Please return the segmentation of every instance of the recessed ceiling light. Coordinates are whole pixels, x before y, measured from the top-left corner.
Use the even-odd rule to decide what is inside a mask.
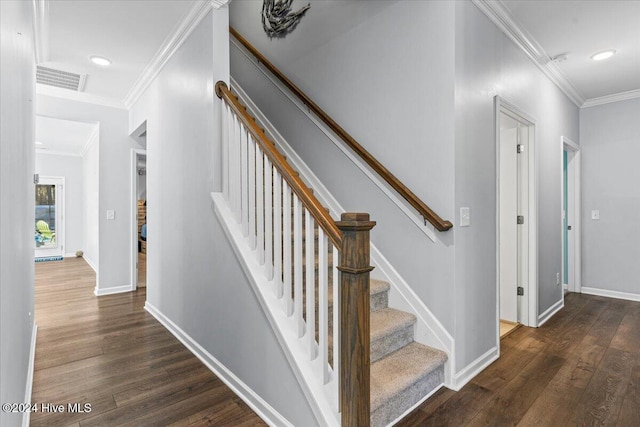
[[[39,141],[35,141],[35,144],[38,145],[43,145],[44,143]]]
[[[109,66],[111,63],[112,62],[108,59],[103,57],[97,56],[91,56],[90,58],[92,62],[98,65],[103,66]]]
[[[591,59],[598,61],[607,59],[613,56],[616,52],[616,50],[611,49],[613,50],[608,50],[597,53],[591,56]]]

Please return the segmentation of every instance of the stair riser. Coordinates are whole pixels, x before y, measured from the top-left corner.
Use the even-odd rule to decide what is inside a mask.
[[[387,425],[393,421],[401,414],[409,409],[433,390],[444,382],[444,367],[442,366],[431,373],[397,394],[391,399],[371,413],[371,427],[382,427]]]
[[[388,291],[384,291],[370,296],[370,309],[372,312],[380,310],[388,307]]]
[[[401,348],[414,341],[414,325],[412,324],[404,328],[398,330],[391,334],[371,342],[370,361],[372,363]]]

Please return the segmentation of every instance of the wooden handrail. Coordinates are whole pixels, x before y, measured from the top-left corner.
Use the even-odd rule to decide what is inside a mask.
[[[430,222],[438,231],[446,231],[452,228],[453,224],[449,220],[444,220],[438,215],[421,200],[394,175],[373,156],[314,102],[251,44],[232,27],[229,27],[231,35],[235,38],[273,74],[315,114],[379,175],[411,205],[423,216],[424,220]]]
[[[292,189],[320,227],[322,227],[333,244],[338,248],[342,248],[342,235],[331,216],[293,169],[282,154],[276,149],[274,144],[267,136],[264,131],[249,114],[246,110],[246,107],[241,104],[236,96],[230,91],[225,82],[219,81],[216,85],[215,90],[217,96],[225,101],[252,135],[263,151]]]

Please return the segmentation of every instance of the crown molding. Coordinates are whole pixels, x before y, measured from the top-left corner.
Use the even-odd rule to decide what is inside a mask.
[[[173,55],[184,42],[210,10],[214,6],[210,0],[204,1],[200,0],[195,2],[191,8],[165,40],[149,63],[134,84],[122,102],[128,110],[131,108],[157,76]]]
[[[76,92],[71,90],[40,84],[36,84],[36,94],[55,97],[73,101],[89,103],[106,107],[122,109],[126,109],[125,105],[119,99],[104,97],[83,92]]]
[[[500,0],[472,0],[472,3],[477,7],[506,35],[523,51],[544,74],[577,106],[581,107],[585,101],[584,99],[558,66],[554,63],[538,42],[520,25]]]
[[[600,105],[633,99],[640,98],[640,89],[633,90],[599,97],[588,99],[583,103],[582,108],[585,108]]]
[[[211,0],[211,4],[213,8],[218,9],[219,9],[225,6],[231,2],[231,0]]]
[[[49,0],[32,0],[33,12],[34,42],[36,63],[39,64],[47,61],[49,56]]]

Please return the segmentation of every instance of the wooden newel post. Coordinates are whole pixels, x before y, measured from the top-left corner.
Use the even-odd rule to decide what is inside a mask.
[[[370,423],[370,292],[369,273],[374,268],[370,266],[370,230],[377,224],[370,220],[368,213],[344,213],[336,224],[342,233],[342,244],[339,269],[341,273],[340,286],[340,320],[341,324],[340,347],[341,374],[340,383],[340,399],[342,426],[357,427],[367,427]]]

